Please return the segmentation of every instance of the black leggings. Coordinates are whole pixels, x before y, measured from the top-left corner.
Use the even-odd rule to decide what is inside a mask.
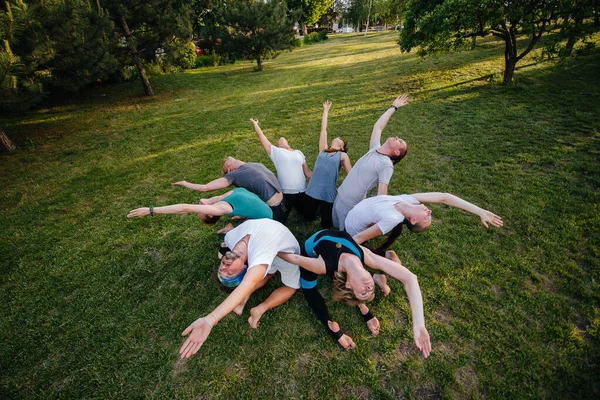
[[[316,220],[320,210],[321,220],[321,228],[326,229],[332,227],[332,218],[333,204],[325,201],[316,199],[302,192],[297,202],[302,204],[301,207],[296,206],[303,215],[306,221],[315,221]]]

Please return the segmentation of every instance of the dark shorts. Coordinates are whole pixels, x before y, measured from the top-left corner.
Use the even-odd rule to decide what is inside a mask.
[[[299,199],[296,201],[302,206],[297,206],[298,210],[302,213],[306,221],[315,221],[319,215],[321,216],[321,227],[325,229],[332,227],[332,216],[333,204],[325,201],[316,199],[305,193],[301,193]]]

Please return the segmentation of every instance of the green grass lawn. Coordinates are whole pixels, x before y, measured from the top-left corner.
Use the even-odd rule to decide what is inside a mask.
[[[425,58],[400,53],[395,33],[368,36],[345,35],[298,49],[265,63],[265,72],[255,73],[250,62],[151,78],[157,96],[145,99],[139,82],[103,87],[78,95],[55,106],[16,117],[0,118],[0,125],[20,147],[16,154],[0,156],[0,398],[486,398],[596,398],[600,397],[600,50],[562,63],[538,62],[531,55],[519,63],[514,86],[501,87],[503,46],[498,40],[481,40],[474,51]],[[169,185],[176,181],[206,182],[220,176],[222,160],[228,155],[273,166],[259,144],[248,118],[258,118],[265,134],[272,140],[284,135],[293,147],[303,151],[312,167],[316,156],[323,100],[333,100],[329,123],[330,139],[342,134],[349,142],[352,163],[366,152],[373,123],[400,93],[409,93],[411,103],[393,116],[383,136],[399,135],[410,145],[407,157],[396,167],[389,190],[393,194],[433,191],[450,192],[503,216],[505,227],[486,230],[475,216],[442,206],[433,207],[434,224],[425,234],[404,233],[393,247],[408,268],[418,275],[424,299],[426,323],[432,338],[433,355],[425,361],[413,345],[409,303],[401,284],[393,282],[389,298],[376,297],[371,307],[382,326],[380,337],[371,337],[357,310],[329,301],[331,313],[358,345],[356,351],[342,352],[315,318],[300,293],[263,317],[258,331],[247,324],[248,310],[266,297],[278,280],[253,295],[243,317],[229,315],[216,327],[199,353],[188,361],[179,360],[182,330],[196,318],[209,312],[227,296],[211,283],[219,237],[193,215],[127,220],[127,211],[138,207],[197,202],[201,194]],[[319,228],[292,214],[289,225],[301,242]],[[329,298],[329,284],[320,283]]]

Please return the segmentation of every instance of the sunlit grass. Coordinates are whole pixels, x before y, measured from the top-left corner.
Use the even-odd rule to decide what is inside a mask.
[[[496,40],[481,40],[474,51],[422,59],[399,51],[396,34],[334,36],[326,42],[303,47],[264,63],[264,73],[254,73],[250,62],[151,78],[157,97],[145,98],[138,82],[97,88],[39,111],[0,120],[0,125],[19,146],[17,154],[0,156],[0,276],[1,397],[190,398],[449,398],[598,397],[599,322],[600,140],[600,54],[596,51],[564,63],[536,62],[533,56],[520,61],[513,87],[501,87],[503,46]],[[220,176],[222,160],[228,155],[273,166],[257,140],[248,119],[257,117],[270,140],[284,136],[314,164],[323,100],[333,100],[328,129],[330,137],[341,135],[348,139],[353,163],[366,151],[372,125],[399,93],[409,93],[412,102],[393,117],[383,135],[399,135],[409,143],[409,154],[396,168],[389,192],[449,191],[504,217],[505,228],[485,230],[474,215],[434,205],[434,225],[426,234],[403,234],[394,247],[405,264],[419,276],[433,348],[432,358],[423,361],[412,343],[409,306],[401,285],[394,281],[389,299],[377,297],[371,306],[383,325],[380,337],[371,337],[356,311],[330,301],[331,313],[360,346],[354,352],[341,352],[314,318],[300,294],[266,315],[258,331],[250,329],[244,317],[225,317],[196,358],[179,362],[180,333],[191,321],[219,304],[225,296],[210,282],[219,238],[193,216],[166,216],[132,221],[124,218],[129,210],[140,206],[198,202],[199,194],[169,185],[178,180],[205,182]],[[301,242],[318,228],[292,213],[290,227]],[[249,308],[264,299],[274,283],[250,300]]]

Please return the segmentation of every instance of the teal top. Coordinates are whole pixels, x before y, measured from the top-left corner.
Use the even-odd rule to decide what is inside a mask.
[[[223,199],[222,200],[232,206],[233,210],[230,214],[225,214],[228,216],[238,216],[253,219],[260,219],[264,218],[273,219],[273,214],[270,207],[256,195],[243,188],[235,188],[231,194]]]

